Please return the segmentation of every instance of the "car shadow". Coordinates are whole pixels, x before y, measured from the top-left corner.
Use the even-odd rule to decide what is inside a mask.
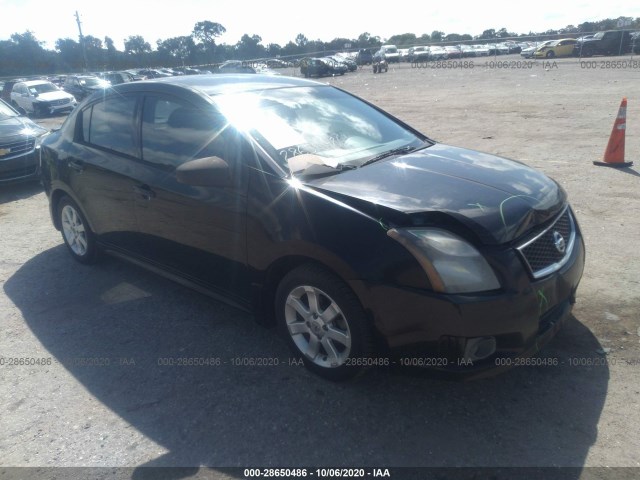
[[[14,201],[29,198],[42,192],[44,187],[36,180],[31,180],[33,181],[5,184],[6,185],[0,184],[0,204],[8,203]]]
[[[308,373],[303,367],[289,364],[290,353],[275,331],[257,326],[248,315],[126,263],[111,258],[92,268],[73,263],[62,245],[43,252],[27,262],[4,283],[4,292],[21,311],[25,321],[40,342],[92,395],[136,429],[169,451],[133,471],[133,478],[148,478],[146,467],[192,467],[165,471],[163,478],[185,478],[202,466],[388,466],[474,467],[565,466],[578,467],[573,478],[578,479],[587,454],[597,437],[597,427],[607,393],[609,374],[608,367],[573,366],[569,358],[593,358],[600,345],[592,333],[573,316],[543,352],[543,357],[558,358],[558,366],[520,367],[493,378],[466,382],[441,380],[393,368],[373,370],[349,383],[330,383]],[[177,366],[181,359],[211,359],[208,366]],[[109,365],[80,366],[82,358],[109,359]],[[241,366],[261,358],[278,366]]]

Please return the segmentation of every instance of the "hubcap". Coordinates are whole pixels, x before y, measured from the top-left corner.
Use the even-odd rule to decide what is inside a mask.
[[[86,230],[78,213],[71,205],[66,205],[62,210],[62,225],[64,237],[72,251],[78,256],[82,256],[86,254],[88,245],[87,241]]]
[[[289,334],[300,351],[316,365],[327,368],[335,368],[344,364],[351,351],[351,333],[345,317],[338,305],[324,292],[312,286],[299,286],[292,290],[287,297],[285,309],[285,317]]]

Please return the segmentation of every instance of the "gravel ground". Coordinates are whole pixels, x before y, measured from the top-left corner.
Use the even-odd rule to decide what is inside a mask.
[[[249,316],[121,261],[110,260],[88,268],[72,262],[50,222],[45,194],[33,183],[0,187],[0,355],[6,363],[0,367],[0,466],[311,466],[579,466],[572,478],[587,478],[581,467],[640,467],[640,249],[640,195],[638,166],[620,170],[592,166],[601,158],[622,96],[628,96],[627,160],[640,161],[640,68],[608,68],[604,58],[594,59],[601,68],[584,69],[576,59],[498,67],[477,59],[472,68],[413,68],[408,64],[393,65],[387,73],[373,75],[368,67],[338,78],[321,79],[368,99],[439,141],[515,158],[540,169],[559,181],[567,191],[585,236],[588,260],[572,318],[541,356],[558,359],[558,366],[520,367],[498,377],[472,382],[444,381],[419,372],[394,369],[377,370],[351,383],[330,384],[287,362],[289,352],[274,331],[257,327]],[[220,358],[223,365],[181,367],[160,365],[166,357]],[[276,367],[232,366],[233,358],[279,357],[282,364]],[[8,358],[42,359],[39,365],[7,366]],[[63,117],[39,121],[49,127],[60,123]],[[521,60],[513,56],[497,60]]]

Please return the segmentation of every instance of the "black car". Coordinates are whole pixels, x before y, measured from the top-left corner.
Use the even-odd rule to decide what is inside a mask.
[[[78,102],[97,91],[101,91],[110,86],[109,82],[93,75],[70,75],[65,78],[63,89],[74,96]]]
[[[100,73],[99,77],[107,81],[112,85],[114,85],[136,81],[135,77],[131,73],[124,71],[120,72],[110,72]]]
[[[255,314],[264,324],[277,324],[293,350],[312,371],[331,379],[345,379],[372,365],[385,365],[400,354],[399,363],[430,366],[471,376],[515,364],[517,358],[534,354],[552,337],[571,310],[584,266],[584,242],[564,190],[547,176],[520,163],[492,155],[436,143],[389,114],[340,89],[308,80],[257,74],[178,77],[116,86],[76,107],[61,129],[45,138],[42,149],[43,179],[53,221],[73,258],[82,263],[93,263],[103,251],[112,253]]]
[[[316,76],[320,77],[325,76],[342,75],[348,71],[347,66],[342,63],[329,58],[305,58],[300,61],[300,73],[306,77]]]
[[[48,131],[21,114],[0,98],[0,185],[11,182],[34,180],[39,179],[39,142]]]
[[[598,32],[591,38],[580,38],[574,47],[574,56],[590,57],[594,55],[619,55],[632,52],[634,47],[633,42],[633,34],[636,32],[625,30],[611,30]]]
[[[373,59],[373,53],[368,49],[360,49],[357,54],[356,59],[357,64],[360,65],[369,65],[372,63]]]

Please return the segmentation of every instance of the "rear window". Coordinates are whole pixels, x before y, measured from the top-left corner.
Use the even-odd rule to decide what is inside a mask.
[[[110,97],[87,108],[82,113],[82,139],[85,143],[135,157],[139,156],[137,150],[134,132],[134,122],[137,99],[135,96],[119,96],[117,97]]]

